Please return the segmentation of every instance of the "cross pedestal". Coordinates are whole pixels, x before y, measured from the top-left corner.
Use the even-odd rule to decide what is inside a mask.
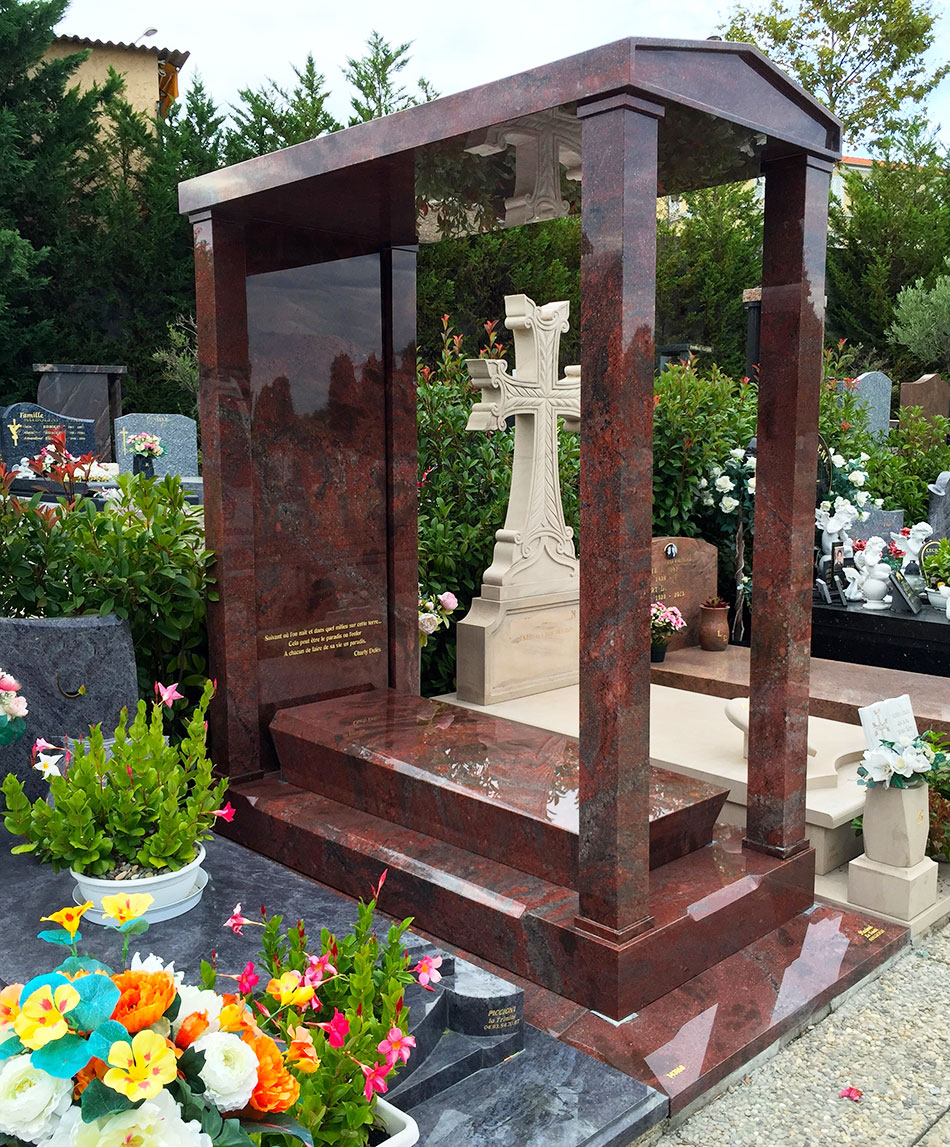
[[[497,531],[492,563],[485,572],[480,595],[458,626],[457,693],[462,700],[485,705],[575,684],[578,679],[578,566],[572,532],[564,520],[558,465],[559,418],[568,430],[578,429],[580,410],[580,367],[566,367],[564,378],[558,378],[558,350],[561,333],[568,328],[569,303],[558,302],[539,307],[524,295],[506,296],[506,325],[514,334],[516,370],[509,374],[505,360],[476,359],[466,362],[473,381],[483,394],[470,415],[468,430],[500,430],[511,416],[515,418],[515,446],[510,499],[504,528]]]

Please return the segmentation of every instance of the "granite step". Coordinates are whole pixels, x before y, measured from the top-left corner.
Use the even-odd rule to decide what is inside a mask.
[[[579,900],[575,890],[272,777],[233,786],[229,794],[239,814],[227,832],[253,848],[355,897],[374,885],[383,867],[389,870],[386,892],[389,911],[410,917],[437,942],[441,939],[490,959],[495,965],[618,1020],[675,988],[811,905],[814,853],[808,849],[785,861],[743,849],[740,831],[717,825],[715,842],[652,871],[649,907],[654,927],[620,946],[578,926]]]
[[[278,711],[270,725],[285,779],[291,784],[566,887],[576,887],[578,826],[578,751],[573,738],[433,700],[381,689]],[[653,869],[710,843],[715,822],[728,790],[654,767],[651,771],[650,862]]]
[[[475,1037],[448,1030],[442,1036],[425,1060],[421,1061],[414,1072],[406,1076],[402,1072],[388,1097],[398,1106],[407,1110],[438,1095],[478,1071],[497,1065],[523,1049],[523,1037],[516,1040],[513,1036]]]

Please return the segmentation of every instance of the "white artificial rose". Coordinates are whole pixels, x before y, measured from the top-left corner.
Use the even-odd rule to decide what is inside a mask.
[[[748,468],[752,470],[756,470],[757,463],[757,459],[755,455],[752,455],[746,460],[746,464]]]
[[[710,477],[714,479],[719,477],[722,473],[722,467],[715,465],[709,470]]]
[[[439,618],[435,614],[425,613],[419,615],[418,626],[420,632],[427,635],[433,634],[439,627]]]
[[[139,1147],[214,1147],[211,1137],[202,1131],[198,1121],[184,1121],[175,1101],[167,1090],[163,1091],[137,1108],[121,1112],[87,1123],[82,1122],[80,1109],[72,1106],[53,1135],[42,1147],[126,1147],[129,1143]]]
[[[883,784],[888,787],[900,758],[897,754],[883,746],[865,752],[862,763],[872,781]]]
[[[862,452],[859,455],[859,460],[861,463],[865,463],[870,460],[870,456],[866,453]]]
[[[826,513],[830,512],[832,508],[832,504],[830,501],[826,500],[821,502],[819,508]]]
[[[166,963],[163,958],[152,953],[143,959],[136,951],[131,959],[129,970],[147,972],[165,972],[174,975],[174,961]]]
[[[864,485],[867,479],[867,474],[864,472],[859,470],[855,470],[848,475],[848,480],[854,485],[859,487]]]
[[[855,494],[855,502],[859,507],[863,507],[870,499],[869,493],[865,490],[858,490]]]
[[[724,493],[733,490],[735,485],[732,479],[725,475],[722,475],[715,480],[715,488],[719,491]]]
[[[833,454],[831,459],[834,466],[839,468],[845,466],[846,459],[840,454]]]
[[[22,1054],[7,1060],[0,1071],[0,1131],[30,1143],[38,1143],[48,1138],[72,1104],[73,1079],[58,1079],[32,1066],[30,1054]]]
[[[222,1112],[237,1111],[246,1105],[258,1081],[259,1061],[252,1047],[236,1034],[219,1032],[202,1036],[191,1046],[205,1055],[205,1062],[199,1074],[206,1087],[205,1096]]]
[[[706,478],[701,478],[698,484],[700,489],[704,489],[708,487],[708,482]]]
[[[884,503],[882,498],[878,498],[874,500],[874,506],[879,509],[883,508]]]
[[[176,976],[176,985],[180,1000],[180,1007],[176,1017],[172,1024],[172,1032],[176,1037],[184,1020],[193,1013],[202,1012],[207,1016],[210,1031],[217,1031],[220,1013],[224,1003],[223,999],[214,991],[203,989],[177,982]]]
[[[902,750],[901,757],[904,766],[896,770],[906,777],[910,777],[917,773],[927,773],[932,766],[932,756],[928,756],[927,751],[929,747],[912,745]]]
[[[720,503],[721,510],[725,513],[730,513],[734,511],[739,504],[738,500],[727,495],[728,496],[723,497]]]
[[[744,457],[745,451],[743,448],[735,448],[730,450],[730,454],[732,458],[737,459],[741,459]]]
[[[708,506],[714,505],[714,497],[710,494],[705,494],[702,499],[703,505]]]
[[[749,492],[754,495],[756,488],[756,476],[751,476],[747,478],[746,486]]]

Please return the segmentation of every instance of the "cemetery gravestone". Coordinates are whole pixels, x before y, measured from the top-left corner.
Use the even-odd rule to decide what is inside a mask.
[[[49,441],[51,434],[60,429],[65,430],[67,450],[76,456],[98,452],[93,419],[73,418],[57,413],[32,403],[16,403],[3,410],[0,420],[0,459],[8,466],[15,466],[25,457],[34,457]]]
[[[902,384],[900,390],[900,407],[921,407],[925,416],[932,417],[938,415],[944,417],[950,416],[950,386],[938,373],[922,375],[917,381]]]
[[[858,376],[852,385],[856,388],[856,392],[867,413],[870,432],[877,437],[888,432],[890,424],[890,416],[892,381],[887,375],[879,371],[870,371]],[[839,382],[839,391],[844,391],[847,387],[847,383]]]
[[[96,452],[103,462],[113,460],[111,423],[122,414],[121,377],[128,372],[125,366],[53,364],[34,364],[33,370],[41,375],[37,390],[37,402],[45,407],[75,418],[92,419],[95,424]]]
[[[856,521],[847,530],[848,537],[853,541],[861,540],[866,541],[873,537],[881,537],[888,538],[891,533],[899,533],[904,526],[904,510],[885,510],[871,507],[865,509],[869,516],[865,519]]]
[[[120,472],[132,472],[134,455],[128,446],[128,439],[139,432],[157,435],[165,452],[154,459],[154,477],[161,477],[167,474],[194,476],[198,474],[197,433],[195,420],[184,415],[143,413],[123,416],[115,420],[115,434],[116,454]]]
[[[671,650],[699,644],[700,607],[704,601],[717,594],[717,550],[715,546],[700,539],[662,537],[651,540],[652,599],[674,607],[680,611],[688,626],[674,634],[667,646]]]
[[[932,538],[937,539],[950,537],[950,471],[943,471],[937,478],[935,482],[928,485],[928,489],[930,494],[928,516],[928,521],[933,531]]]

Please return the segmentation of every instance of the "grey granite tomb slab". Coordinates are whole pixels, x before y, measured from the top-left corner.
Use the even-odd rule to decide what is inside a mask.
[[[524,1027],[524,1051],[470,1074],[471,1063],[496,1053],[491,1041],[512,1039],[505,1035],[478,1037],[448,1031],[449,1047],[440,1041],[417,1071],[430,1079],[439,1074],[465,1078],[417,1103],[410,1100],[424,1082],[408,1074],[404,1100],[395,1086],[393,1101],[416,1119],[427,1147],[625,1147],[668,1115],[668,1099],[660,1093],[536,1029]],[[218,837],[208,843],[204,867],[210,878],[200,905],[183,917],[152,925],[139,946],[142,956],[151,951],[173,961],[189,983],[196,982],[199,963],[214,949],[221,972],[238,971],[257,956],[259,940],[257,928],[246,928],[243,936],[234,935],[223,924],[239,900],[246,916],[253,919],[262,903],[270,914],[281,912],[286,924],[302,918],[312,936],[322,927],[341,936],[352,930],[357,911],[352,901],[232,842]],[[25,982],[50,955],[50,949],[36,938],[40,918],[70,903],[73,883],[67,872],[56,873],[30,856],[11,856],[9,846],[19,842],[0,825],[0,916],[4,921],[4,942],[0,950],[0,983]],[[472,1019],[492,999],[503,1009],[517,1005],[519,990],[457,958],[443,962],[448,1013],[461,1009]],[[117,958],[117,943],[106,930],[87,924],[79,948],[110,962]],[[412,985],[406,990],[411,1028],[426,1009],[438,1005],[434,995]],[[413,962],[419,949],[432,950],[432,945],[411,933],[404,937]],[[377,914],[380,933],[391,922],[381,913]],[[470,997],[471,1004],[459,1004],[459,997]]]
[[[935,540],[950,537],[950,471],[945,471],[938,475],[934,482],[928,485],[929,499],[928,521],[933,530],[932,538]]]
[[[857,395],[867,413],[870,432],[876,436],[884,435],[889,431],[892,387],[892,380],[881,371],[869,371],[854,379],[857,386]],[[846,384],[840,381],[838,389],[844,391]]]
[[[852,541],[869,539],[876,536],[883,537],[886,541],[890,541],[890,534],[899,532],[904,527],[904,510],[884,510],[872,507],[868,512],[870,516],[865,520],[856,522],[849,528],[847,532]]]
[[[123,706],[135,707],[138,698],[135,659],[128,622],[111,615],[106,617],[92,616],[43,619],[0,618],[0,665],[18,680],[29,708],[24,736],[13,744],[0,749],[0,774],[13,773],[23,781],[28,797],[46,796],[48,785],[30,765],[31,744],[40,737],[59,745],[65,735],[72,739],[87,734],[90,726],[102,722],[105,736],[113,733]]]
[[[65,429],[67,449],[76,456],[97,451],[95,424],[91,419],[74,418],[45,408],[37,404],[24,402],[11,405],[0,411],[0,459],[9,466],[16,465],[25,457],[33,457],[48,442],[51,434],[60,428]]]
[[[198,472],[197,439],[197,426],[194,419],[178,414],[137,413],[123,416],[115,420],[115,435],[116,457],[120,472],[132,472],[134,456],[127,446],[128,438],[134,434],[143,432],[158,435],[165,452],[154,460],[154,476],[159,477],[169,474],[196,476]]]
[[[92,419],[95,423],[96,452],[104,462],[113,460],[111,422],[122,414],[121,377],[127,373],[125,365],[33,364],[33,370],[40,374],[37,390],[37,402],[48,408],[73,417]]]

